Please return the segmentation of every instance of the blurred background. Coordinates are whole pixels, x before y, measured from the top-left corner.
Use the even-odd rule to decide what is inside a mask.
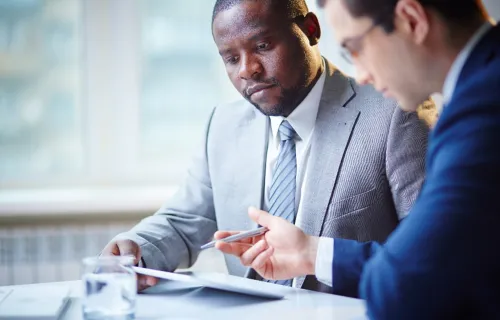
[[[175,190],[188,165],[193,148],[201,139],[206,118],[214,105],[240,98],[229,81],[211,36],[211,17],[214,0],[0,0],[0,285],[79,279],[81,257],[97,254],[114,235],[129,228],[142,218],[156,211]],[[318,13],[323,29],[322,54],[349,75],[352,71],[337,54],[338,49],[321,12],[316,11],[315,0],[309,0],[310,9]],[[226,272],[218,252],[210,251],[205,253],[194,267],[204,270]],[[484,0],[493,17],[500,18],[500,4],[498,0]]]

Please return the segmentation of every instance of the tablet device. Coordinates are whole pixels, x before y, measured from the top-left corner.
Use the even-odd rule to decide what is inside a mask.
[[[270,299],[282,299],[285,295],[284,289],[288,289],[288,288],[259,281],[249,281],[248,279],[231,276],[223,274],[213,273],[197,273],[190,275],[168,272],[138,267],[132,267],[138,274],[142,274],[162,279],[195,283],[205,287],[242,294],[260,297]]]

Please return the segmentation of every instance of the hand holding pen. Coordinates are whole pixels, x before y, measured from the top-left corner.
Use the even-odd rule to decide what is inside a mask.
[[[213,236],[216,240],[215,247],[225,253],[237,256],[243,265],[254,268],[263,278],[279,280],[290,279],[298,276],[315,274],[315,265],[319,238],[307,235],[299,228],[284,219],[273,216],[266,212],[253,208],[249,208],[249,214],[250,218],[259,225],[267,229],[263,234],[257,235],[250,238],[246,237],[240,240],[227,242],[228,237],[232,237],[238,235],[241,237],[241,232],[225,231],[219,231]]]

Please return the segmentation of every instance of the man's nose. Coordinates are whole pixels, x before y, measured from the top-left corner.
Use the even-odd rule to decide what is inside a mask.
[[[356,73],[355,74],[355,78],[357,82],[361,85],[365,85],[373,83],[373,78],[369,72],[363,67],[358,63],[355,66]]]
[[[242,55],[241,58],[239,73],[239,77],[244,80],[255,79],[262,73],[263,69],[262,65],[259,59],[255,57],[252,55]]]

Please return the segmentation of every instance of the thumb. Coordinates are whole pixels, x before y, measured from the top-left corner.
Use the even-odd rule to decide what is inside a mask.
[[[269,227],[271,223],[273,216],[266,212],[258,209],[254,207],[249,207],[248,212],[249,215],[252,220],[258,224],[265,227]]]
[[[120,256],[134,256],[135,260],[134,262],[136,265],[139,261],[141,257],[140,247],[134,242],[130,240],[125,240],[121,241],[118,241],[117,245],[119,249]]]

